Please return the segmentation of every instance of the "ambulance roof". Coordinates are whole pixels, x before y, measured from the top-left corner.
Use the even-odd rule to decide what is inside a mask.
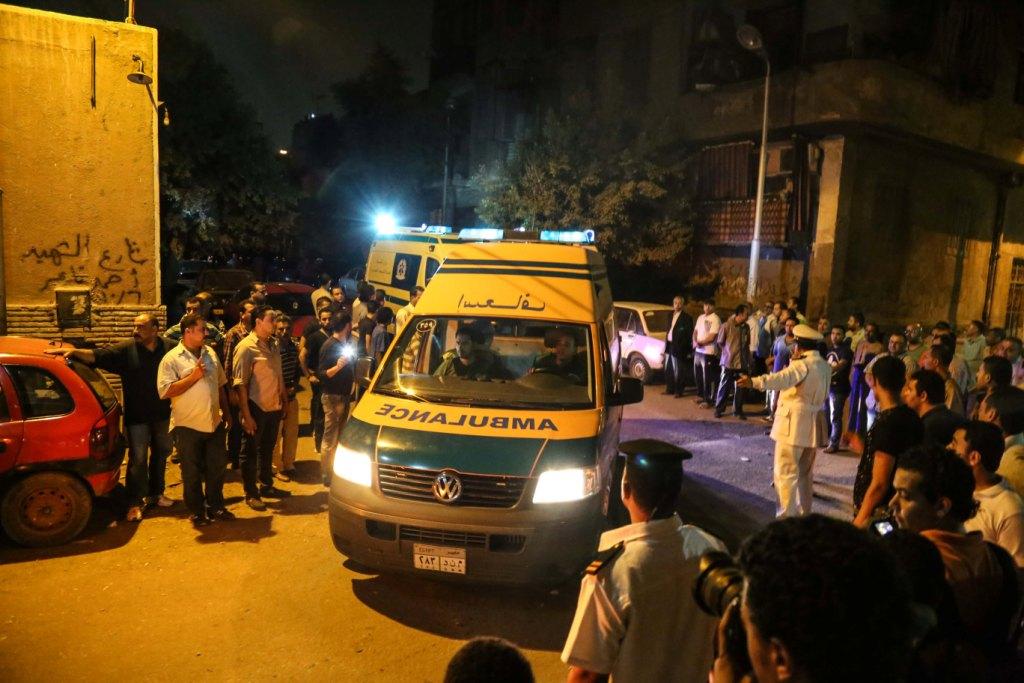
[[[605,262],[594,248],[548,243],[516,242],[483,242],[463,244],[452,248],[416,306],[417,315],[451,315],[501,317],[527,317],[536,319],[587,322],[595,321],[611,308],[611,295]]]

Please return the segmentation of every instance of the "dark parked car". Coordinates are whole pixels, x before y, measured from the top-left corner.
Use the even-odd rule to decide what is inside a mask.
[[[14,337],[0,337],[0,520],[7,535],[18,543],[31,546],[61,545],[77,536],[89,521],[94,497],[107,494],[117,485],[126,443],[121,433],[121,408],[111,387],[101,375],[82,363],[43,353],[54,346],[45,340]]]
[[[254,280],[253,274],[250,270],[219,268],[211,268],[202,271],[198,276],[195,289],[196,292],[206,291],[212,295],[212,305],[211,312],[213,316],[223,321],[225,327],[229,327],[237,323],[237,304],[239,292],[243,291],[248,293],[248,288]]]

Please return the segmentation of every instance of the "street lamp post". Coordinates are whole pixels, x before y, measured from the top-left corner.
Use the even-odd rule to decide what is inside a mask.
[[[451,122],[452,114],[455,108],[455,102],[453,98],[449,98],[446,103],[446,126],[444,156],[444,173],[442,193],[442,210],[441,223],[444,225],[452,225],[449,215],[448,209],[451,178],[450,158],[451,154]]]
[[[756,28],[750,25],[741,25],[737,31],[737,40],[744,48],[753,52],[763,59],[766,67],[761,137],[754,223],[749,265],[747,289],[747,300],[754,304],[757,286],[762,216],[766,168],[766,152],[768,121],[768,111],[771,73],[769,56],[764,48],[762,36]]]

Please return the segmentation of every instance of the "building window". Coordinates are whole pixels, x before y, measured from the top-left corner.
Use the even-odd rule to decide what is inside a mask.
[[[1019,337],[1024,336],[1024,259],[1014,257],[1012,265],[1004,326],[1008,334]]]

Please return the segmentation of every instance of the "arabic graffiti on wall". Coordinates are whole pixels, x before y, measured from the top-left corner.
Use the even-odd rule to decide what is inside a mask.
[[[128,237],[120,238],[113,248],[104,248],[97,259],[90,254],[91,236],[87,233],[75,233],[73,237],[32,246],[20,255],[20,260],[27,265],[41,266],[40,272],[45,276],[38,288],[38,292],[46,292],[59,285],[72,284],[84,285],[90,288],[92,302],[100,304],[142,304],[142,288],[140,284],[140,269],[151,260],[145,257],[138,242]]]

